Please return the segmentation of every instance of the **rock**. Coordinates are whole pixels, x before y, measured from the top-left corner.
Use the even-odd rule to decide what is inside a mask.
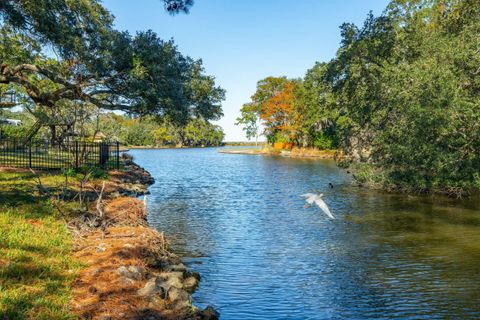
[[[179,272],[163,272],[156,275],[159,282],[161,282],[161,286],[166,290],[164,291],[168,291],[170,287],[175,287],[181,289],[183,288],[183,282],[184,280],[183,273]],[[152,279],[148,280],[152,282]]]
[[[117,269],[117,273],[122,276],[128,276],[129,274],[129,272],[127,268],[128,267],[122,266],[118,268]]]
[[[96,247],[96,252],[98,253],[105,252],[106,250],[105,244],[101,244]]]
[[[196,278],[199,282],[201,279],[201,277],[199,273],[195,271],[187,271],[184,275],[185,278],[192,277]]]
[[[170,287],[183,288],[183,281],[184,277],[182,272],[163,272],[159,274],[159,277],[163,280],[164,284],[164,288],[168,291]]]
[[[199,312],[200,319],[205,320],[218,320],[220,316],[220,315],[212,306],[208,306],[206,309]]]
[[[165,283],[160,277],[154,277],[147,281],[147,282],[144,287],[138,290],[137,293],[140,296],[146,296],[159,295],[163,300],[166,296]]]
[[[170,287],[167,294],[168,299],[176,304],[180,301],[185,301],[189,303],[187,304],[191,304],[190,297],[190,295],[184,290],[180,288],[172,287]]]
[[[185,272],[187,271],[187,267],[182,263],[180,263],[178,264],[172,265],[168,267],[168,270],[172,271]]]
[[[137,266],[129,266],[128,269],[131,273],[133,275],[137,278],[135,279],[141,280],[146,275],[146,271],[143,267]]]
[[[121,277],[120,279],[120,283],[124,285],[125,286],[133,286],[135,283],[136,282],[132,279],[125,277]]]
[[[192,292],[198,287],[199,281],[196,277],[191,276],[187,278],[186,278],[183,283],[183,288],[189,292]]]
[[[173,303],[173,309],[181,312],[182,313],[186,313],[193,308],[190,301],[188,300],[183,300],[179,299]]]
[[[148,307],[152,309],[161,309],[159,310],[167,309],[166,300],[163,298],[158,296],[152,295],[154,296],[149,296],[148,301],[149,299]]]
[[[142,280],[146,274],[146,270],[142,267],[138,266],[132,266],[124,267],[126,266],[122,266],[117,269],[117,273],[122,276],[128,279],[138,280]]]

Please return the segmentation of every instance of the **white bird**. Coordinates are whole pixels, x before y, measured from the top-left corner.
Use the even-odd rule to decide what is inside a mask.
[[[311,206],[314,202],[329,218],[334,219],[336,219],[335,218],[324,201],[322,199],[323,194],[322,193],[318,194],[307,193],[300,196],[306,198],[306,202]]]

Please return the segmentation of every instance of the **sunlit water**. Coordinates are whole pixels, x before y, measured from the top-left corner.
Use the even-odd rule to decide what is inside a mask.
[[[441,198],[394,195],[352,187],[348,173],[336,167],[332,161],[299,160],[277,157],[219,154],[217,149],[185,149],[181,150],[131,150],[137,162],[151,172],[157,182],[150,188],[149,207],[151,225],[167,233],[175,250],[183,256],[188,265],[202,274],[201,286],[194,295],[194,304],[203,307],[211,303],[220,313],[222,319],[439,319],[480,318],[480,207],[477,200],[461,201]],[[331,221],[317,207],[305,208],[301,194],[316,190],[325,191],[325,200],[338,219]],[[329,190],[329,181],[336,187]]]

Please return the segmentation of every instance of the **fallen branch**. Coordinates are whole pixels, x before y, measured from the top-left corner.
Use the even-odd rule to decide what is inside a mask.
[[[105,187],[105,181],[103,181],[102,187],[100,192],[99,197],[98,197],[96,206],[97,212],[102,219],[104,215],[104,206],[102,202],[103,195]]]

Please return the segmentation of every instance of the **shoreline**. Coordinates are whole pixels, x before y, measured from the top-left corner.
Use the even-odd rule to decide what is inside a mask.
[[[197,146],[193,147],[187,146],[178,147],[172,146],[127,146],[124,148],[128,149],[126,151],[130,150],[131,148],[132,150],[139,149],[150,149],[154,150],[169,149],[197,149],[214,148],[218,148],[223,146]]]
[[[334,159],[337,153],[337,150],[320,150],[312,148],[294,148],[290,150],[275,150],[271,148],[244,148],[238,149],[232,148],[230,149],[219,150],[219,153],[228,154],[258,155],[271,156],[280,156],[292,158],[298,158],[321,159]]]
[[[155,182],[148,172],[130,160],[126,160],[125,169],[111,173],[106,183],[105,199],[102,203],[102,215],[87,213],[88,217],[82,216],[71,220],[68,224],[74,238],[74,258],[83,264],[73,287],[72,311],[82,319],[218,319],[219,315],[211,306],[202,311],[193,306],[191,296],[199,284],[200,274],[188,269],[177,255],[171,252],[163,233],[148,226],[146,204],[136,197],[149,193],[147,187]]]
[[[148,211],[144,202],[137,197],[148,193],[148,187],[155,182],[150,174],[127,157],[123,156],[124,165],[122,170],[103,172],[78,172],[70,175],[58,172],[36,171],[22,168],[0,167],[0,190],[2,194],[2,205],[0,209],[0,238],[9,245],[0,246],[0,285],[2,292],[0,303],[0,318],[17,319],[49,318],[68,319],[73,318],[95,320],[131,319],[218,319],[219,315],[211,306],[203,310],[192,305],[192,295],[200,282],[200,275],[186,266],[180,257],[171,250],[163,232],[150,227],[147,220]]]
[[[199,148],[197,149],[212,148],[233,147],[261,147],[264,145],[260,144],[256,146],[252,144],[228,143],[228,142],[221,145],[213,146],[143,146],[129,145],[125,145],[120,147],[120,151],[123,152],[127,151],[131,149],[194,149]]]

